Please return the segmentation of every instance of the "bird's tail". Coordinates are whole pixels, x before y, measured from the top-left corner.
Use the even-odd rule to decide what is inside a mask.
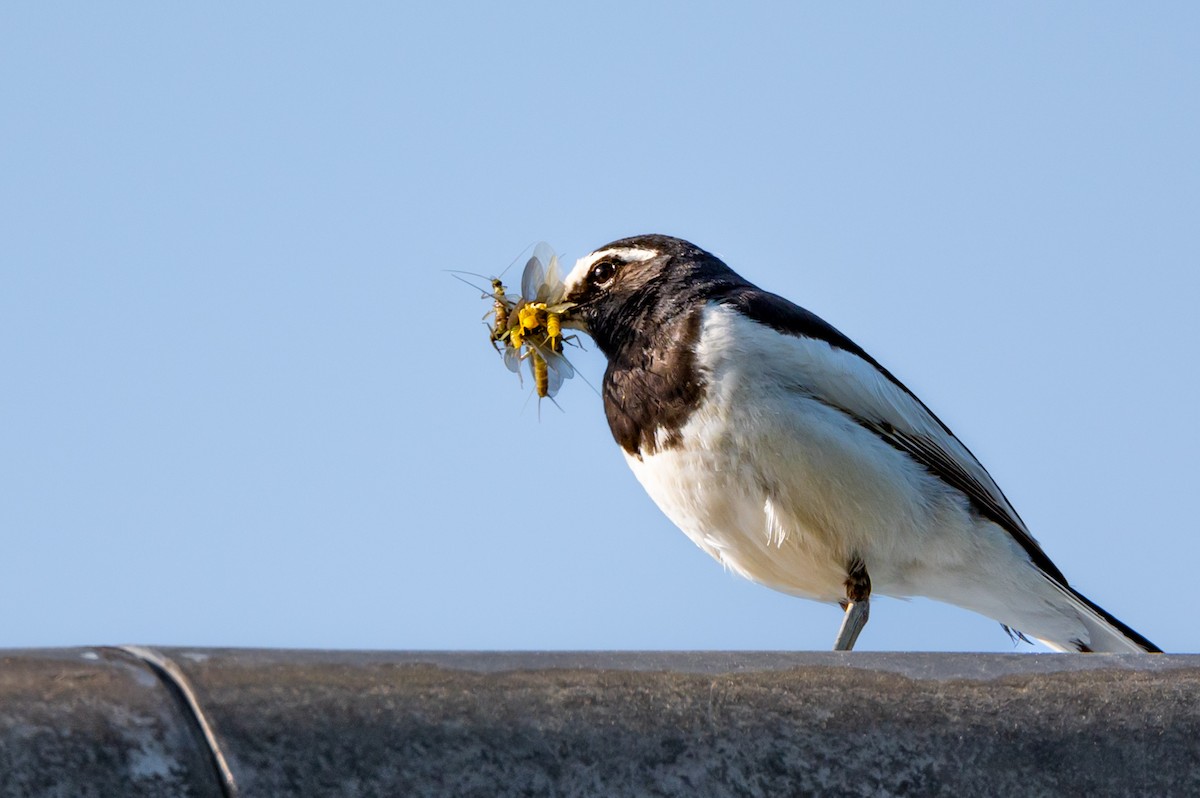
[[[1074,589],[1047,577],[1075,612],[1088,633],[1088,640],[1057,640],[1037,638],[1050,647],[1060,651],[1107,653],[1162,653],[1160,649],[1143,636]]]

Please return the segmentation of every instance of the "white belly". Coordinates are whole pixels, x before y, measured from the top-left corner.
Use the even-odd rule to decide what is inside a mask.
[[[627,456],[630,467],[654,501],[698,546],[739,574],[780,591],[824,601],[844,599],[848,564],[857,556],[865,561],[875,594],[930,596],[966,605],[961,596],[996,563],[1029,562],[1009,536],[990,523],[982,523],[970,512],[967,500],[908,457],[842,413],[783,380],[763,378],[773,370],[794,369],[787,352],[772,348],[780,337],[769,331],[761,336],[729,313],[708,313],[697,354],[709,377],[705,400],[681,429],[682,444],[639,458]]]
[[[923,480],[916,468],[907,468],[902,455],[857,426],[850,428],[829,409],[810,400],[789,403],[784,423],[761,417],[752,418],[735,406],[717,406],[693,417],[683,431],[684,445],[643,458],[627,458],[637,478],[665,514],[705,551],[739,574],[778,590],[814,599],[836,601],[844,598],[848,563],[857,555],[867,561],[875,592],[909,594],[896,560],[910,561],[914,542],[925,548],[938,515],[956,508],[926,508],[915,483]]]

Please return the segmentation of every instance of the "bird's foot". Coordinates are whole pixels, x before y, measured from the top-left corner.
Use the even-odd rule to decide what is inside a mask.
[[[869,616],[869,597],[858,601],[850,601],[846,603],[844,617],[834,647],[834,651],[851,651],[859,635],[865,626]]]
[[[861,557],[855,556],[850,563],[847,572],[847,577],[844,584],[847,598],[841,605],[845,611],[842,624],[834,646],[834,651],[851,651],[869,616],[869,601],[871,589],[871,581],[864,562]]]

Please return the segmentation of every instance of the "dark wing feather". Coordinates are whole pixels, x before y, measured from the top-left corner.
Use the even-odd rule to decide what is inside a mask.
[[[823,341],[835,350],[841,350],[862,360],[895,389],[895,403],[903,412],[894,418],[875,396],[849,394],[843,389],[841,402],[830,392],[814,391],[814,397],[846,414],[896,448],[908,454],[936,476],[965,495],[977,512],[1007,531],[1042,571],[1065,587],[1066,578],[1042,550],[1014,509],[979,461],[916,395],[849,338],[817,316],[783,298],[748,284],[731,288],[716,301],[735,308],[749,318],[787,335]],[[904,424],[904,416],[919,423]]]
[[[858,423],[874,432],[894,447],[907,453],[940,479],[965,494],[977,512],[1009,532],[1041,570],[1063,586],[1068,586],[1065,577],[1044,552],[1006,501],[1002,504],[997,499],[998,488],[993,485],[994,492],[989,490],[977,479],[968,473],[959,461],[948,453],[933,439],[920,435],[898,431],[891,424],[872,421],[851,415]]]

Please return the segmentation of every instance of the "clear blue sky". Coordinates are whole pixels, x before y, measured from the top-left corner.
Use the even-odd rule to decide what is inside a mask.
[[[1195,4],[652,4],[224,4],[101,4],[5,3],[0,20],[0,647],[99,643],[392,648],[829,648],[839,610],[776,594],[726,573],[671,526],[641,491],[608,434],[598,397],[576,378],[539,414],[485,341],[483,300],[440,270],[497,271],[538,238],[573,259],[618,236],[659,231],[695,240],[753,280],[821,314],[863,345],[927,401],[983,460],[1058,565],[1088,595],[1167,649],[1197,651],[1197,345],[1200,341],[1200,12]],[[879,599],[859,649],[1013,649],[995,622],[932,602]],[[597,384],[603,367],[593,351],[576,363]]]

